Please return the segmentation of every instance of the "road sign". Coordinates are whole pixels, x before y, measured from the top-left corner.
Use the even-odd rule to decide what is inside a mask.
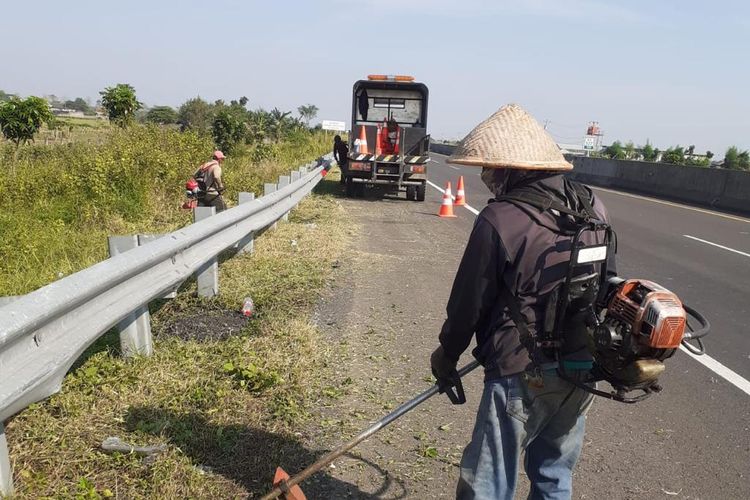
[[[342,132],[346,130],[346,125],[344,121],[340,121],[322,120],[322,128],[325,130],[338,131]]]
[[[596,136],[589,135],[584,137],[584,141],[583,148],[585,150],[593,150],[595,149],[596,141]]]

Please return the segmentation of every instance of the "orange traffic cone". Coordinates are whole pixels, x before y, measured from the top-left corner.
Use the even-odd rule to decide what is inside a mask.
[[[457,188],[457,192],[455,202],[455,206],[466,206],[465,196],[464,183],[463,176],[460,176],[458,181]]]
[[[446,188],[444,192],[442,203],[438,215],[440,217],[444,217],[451,218],[456,217],[453,212],[453,203],[451,191],[451,185],[449,180],[446,184]]]
[[[360,134],[359,138],[355,142],[355,146],[357,146],[355,152],[361,154],[369,154],[369,151],[367,141],[365,126],[361,124],[360,129]]]

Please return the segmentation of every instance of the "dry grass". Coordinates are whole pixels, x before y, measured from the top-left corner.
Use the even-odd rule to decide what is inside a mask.
[[[351,230],[346,214],[333,196],[318,195],[307,198],[276,231],[269,231],[256,241],[255,255],[238,256],[221,264],[220,271],[221,296],[213,301],[195,299],[189,289],[154,313],[155,356],[123,361],[103,342],[64,381],[62,392],[16,416],[6,426],[19,498],[243,498],[264,493],[269,488],[275,464],[302,465],[314,459],[294,434],[294,428],[306,419],[329,361],[328,348],[309,319],[312,307],[319,298],[334,262],[346,246]],[[240,333],[225,340],[187,341],[163,334],[176,320],[209,310],[220,316],[236,314],[245,295],[253,297],[257,312]],[[110,435],[138,445],[165,443],[169,448],[151,463],[134,455],[104,454],[99,446]]]

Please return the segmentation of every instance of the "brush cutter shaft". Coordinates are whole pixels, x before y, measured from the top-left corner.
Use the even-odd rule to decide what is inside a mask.
[[[426,391],[400,406],[395,410],[387,415],[359,434],[351,440],[325,455],[296,475],[285,482],[285,486],[289,488],[302,482],[353,448],[358,444],[419,405],[439,392],[439,388],[437,384]],[[474,360],[459,370],[458,373],[461,378],[479,366],[479,362]],[[270,500],[281,496],[283,493],[281,487],[275,487],[272,491],[260,500]]]

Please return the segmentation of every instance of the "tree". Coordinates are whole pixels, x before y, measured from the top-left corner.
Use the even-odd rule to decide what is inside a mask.
[[[305,123],[305,125],[309,127],[310,121],[314,119],[317,115],[319,108],[312,104],[306,104],[308,105],[303,105],[297,108],[298,111],[302,119]]]
[[[63,106],[67,109],[71,109],[79,112],[88,113],[92,111],[88,103],[83,99],[83,98],[79,97],[74,100],[69,100],[64,102]]]
[[[750,153],[747,151],[740,151],[736,146],[732,146],[726,150],[723,167],[735,170],[750,170]]]
[[[625,156],[627,159],[631,160],[635,159],[635,147],[634,142],[630,141],[628,142],[627,142],[624,148]]]
[[[54,119],[47,102],[42,98],[31,96],[23,100],[17,97],[12,97],[7,101],[0,103],[0,129],[4,137],[15,144],[14,160],[11,165],[11,174],[15,176],[15,163],[20,145],[32,140],[41,127],[43,123],[52,123]]]
[[[680,165],[684,165],[686,160],[685,159],[685,151],[680,145],[667,149],[662,157],[661,162],[666,163]]]
[[[714,157],[714,153],[709,150],[707,150],[705,156],[710,160]]]
[[[686,158],[685,165],[704,167],[708,167],[710,164],[710,159],[706,156],[700,157],[694,156],[690,156]]]
[[[102,105],[106,110],[110,120],[122,127],[129,125],[134,120],[136,112],[142,107],[142,103],[137,100],[135,90],[130,84],[118,84],[113,87],[108,87],[99,93],[102,97]]]
[[[225,152],[232,152],[234,148],[246,139],[247,135],[247,127],[243,116],[236,111],[238,110],[225,106],[217,112],[212,124],[212,131],[215,142],[218,148]]]
[[[177,123],[178,115],[176,111],[169,106],[156,106],[150,109],[149,109],[146,115],[145,120],[150,123],[165,124],[172,124]]]
[[[181,105],[178,111],[178,122],[181,126],[183,130],[189,129],[199,132],[207,132],[211,129],[215,113],[215,107],[199,97],[197,97],[187,101]]]
[[[44,99],[35,96],[31,96],[23,100],[17,97],[12,97],[7,101],[0,104],[0,128],[4,136],[9,140],[15,143],[16,148],[25,143],[31,140],[41,127],[44,122],[48,123],[52,121],[53,117],[48,104]]]
[[[0,90],[0,102],[2,102],[9,101],[12,97],[16,97],[12,94],[9,94],[2,90]]]
[[[653,162],[657,159],[657,152],[647,140],[646,145],[641,148],[641,152],[644,161]]]
[[[271,124],[270,125],[270,132],[276,142],[281,140],[290,128],[290,118],[291,112],[281,112],[278,108],[274,108],[270,113]]]
[[[750,153],[746,150],[741,152],[738,156],[739,169],[744,170],[750,170]]]
[[[620,141],[615,141],[609,146],[604,148],[603,155],[612,159],[625,159],[625,152]]]

